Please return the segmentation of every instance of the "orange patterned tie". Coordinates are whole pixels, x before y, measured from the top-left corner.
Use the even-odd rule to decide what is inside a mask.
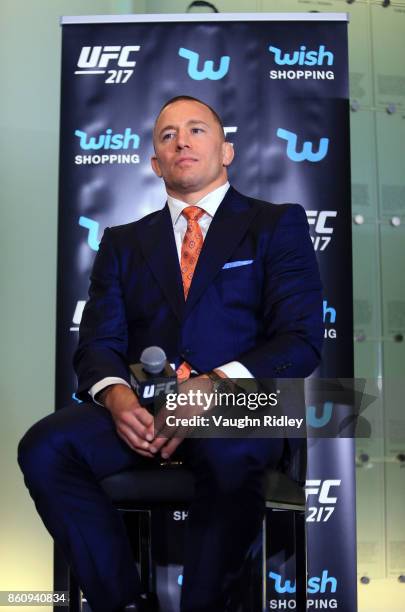
[[[198,221],[205,211],[197,206],[188,206],[182,212],[183,216],[187,219],[187,229],[183,239],[181,251],[181,259],[180,263],[185,299],[187,299],[188,294],[195,269],[203,244],[203,236]]]
[[[183,216],[187,219],[187,229],[183,239],[181,251],[181,259],[180,263],[183,285],[185,299],[187,299],[188,294],[195,269],[203,244],[203,236],[198,221],[205,211],[197,206],[188,206],[182,212]],[[191,367],[187,362],[183,362],[177,370],[177,376],[180,383],[190,378]]]

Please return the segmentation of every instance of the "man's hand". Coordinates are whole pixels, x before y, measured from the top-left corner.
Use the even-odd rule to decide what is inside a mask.
[[[188,434],[191,428],[182,426],[177,428],[165,426],[165,421],[167,413],[164,407],[157,416],[155,421],[156,437],[153,442],[153,446],[154,450],[160,451],[163,459],[168,459]],[[212,382],[207,374],[203,374],[199,376],[191,378],[179,385],[179,393],[186,393],[192,390],[199,390],[206,393],[212,393]],[[176,418],[197,416],[205,414],[204,409],[204,405],[196,406],[177,406],[175,413]],[[220,370],[213,370],[222,378],[227,378],[225,374]]]
[[[144,408],[140,404],[134,392],[127,385],[115,384],[108,387],[100,393],[100,401],[110,412],[114,421],[118,435],[136,452],[146,457],[150,458],[160,452],[163,459],[168,459],[187,435],[189,428],[182,427],[177,428],[165,426],[166,412],[163,408],[155,418]],[[212,389],[212,383],[207,374],[196,377],[189,379],[180,385],[179,392],[184,393],[198,389],[209,394]],[[188,417],[204,414],[204,406],[184,406],[176,408],[176,416]],[[219,376],[226,378],[225,374],[220,370],[214,370]]]
[[[100,398],[101,402],[110,412],[115,424],[117,433],[128,445],[132,449],[141,455],[150,458],[154,456],[150,443],[154,437],[154,422],[153,417],[145,408],[141,406],[134,392],[128,386],[121,384],[115,384],[108,387],[100,393]]]

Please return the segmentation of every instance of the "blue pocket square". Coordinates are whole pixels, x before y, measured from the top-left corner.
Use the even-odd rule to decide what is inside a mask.
[[[244,266],[252,264],[254,260],[241,260],[239,261],[235,261],[226,263],[222,268],[223,270],[232,268]]]

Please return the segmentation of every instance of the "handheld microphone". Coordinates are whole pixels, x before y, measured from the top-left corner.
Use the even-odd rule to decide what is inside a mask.
[[[170,365],[167,360],[165,352],[160,347],[152,346],[143,350],[140,359],[140,363],[130,365],[130,383],[138,398],[141,405],[146,406],[153,404],[158,397],[167,395],[169,393],[177,393],[177,377],[176,373]]]

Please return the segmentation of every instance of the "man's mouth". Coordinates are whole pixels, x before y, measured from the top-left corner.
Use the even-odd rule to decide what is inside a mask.
[[[181,157],[176,161],[176,165],[190,164],[199,161],[195,158],[191,157]]]

